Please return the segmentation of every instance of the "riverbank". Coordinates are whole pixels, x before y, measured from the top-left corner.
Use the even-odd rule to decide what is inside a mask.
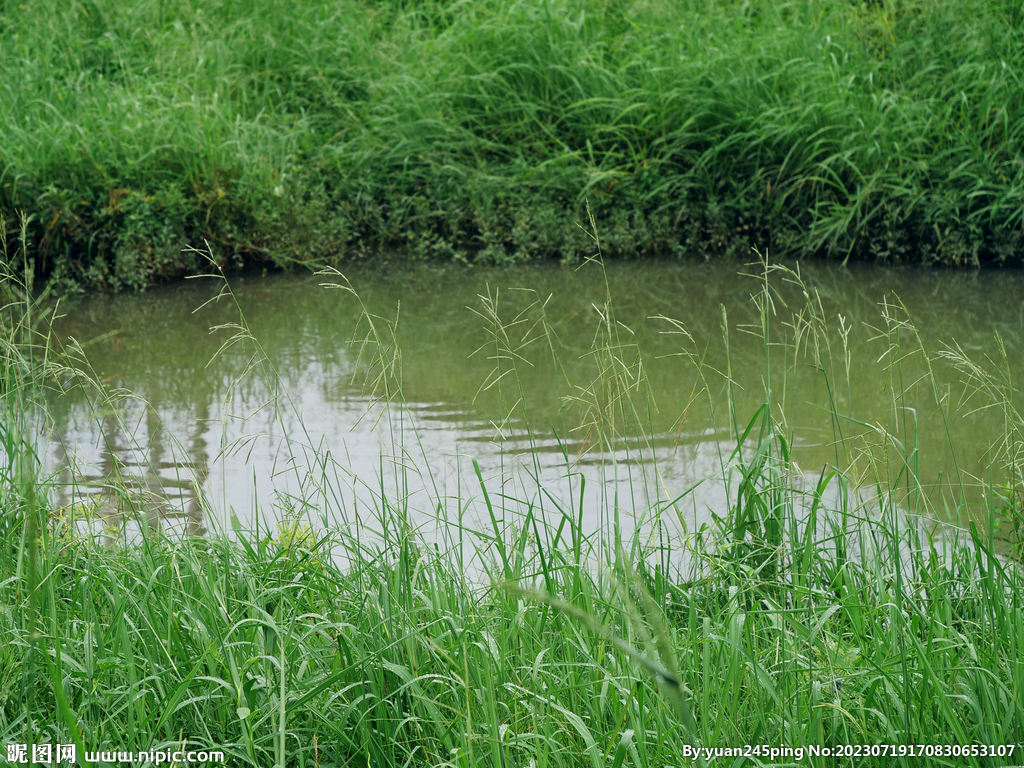
[[[304,495],[278,494],[281,522],[261,531],[232,526],[202,538],[174,539],[154,530],[135,542],[123,540],[123,521],[99,513],[86,497],[59,509],[34,443],[33,425],[45,386],[80,387],[95,398],[97,419],[117,412],[124,390],[107,391],[79,347],[54,350],[47,324],[13,287],[3,314],[0,527],[0,738],[7,744],[74,744],[79,756],[112,751],[213,751],[240,765],[465,766],[700,766],[694,748],[749,751],[749,764],[862,765],[869,761],[901,766],[1015,764],[1024,736],[1020,691],[1024,689],[1024,584],[1018,563],[994,553],[998,539],[1020,529],[1020,418],[1014,388],[952,346],[948,358],[969,377],[978,400],[1005,415],[985,494],[955,477],[951,494],[927,494],[903,376],[919,337],[908,320],[893,316],[878,374],[892,403],[891,420],[853,434],[841,393],[849,390],[849,363],[813,292],[793,312],[796,341],[769,345],[774,279],[798,280],[794,273],[775,268],[754,298],[761,326],[742,325],[765,339],[763,404],[751,413],[738,413],[735,385],[695,393],[720,409],[731,428],[722,440],[721,480],[730,496],[707,525],[690,526],[690,494],[667,499],[655,488],[639,489],[633,499],[603,496],[605,526],[595,534],[582,529],[584,489],[568,452],[565,476],[579,494],[567,504],[518,480],[495,483],[477,473],[475,485],[436,497],[436,509],[416,510],[408,494],[381,494],[376,505],[348,510],[336,482],[347,461],[324,445],[312,453]],[[611,474],[650,402],[641,350],[619,320],[608,281],[592,348],[581,352],[601,371],[585,392],[594,448]],[[836,461],[807,483],[792,454],[801,437],[786,426],[785,397],[797,370],[814,370],[836,396],[821,404],[832,422]],[[398,406],[404,399],[399,351],[386,323],[367,313],[371,326],[362,347],[370,392]],[[495,309],[481,319],[493,330],[493,385],[516,403],[520,312],[509,322]],[[249,375],[279,380],[241,314],[229,330],[250,357]],[[412,521],[424,510],[450,525],[448,539],[426,543]],[[417,436],[406,432],[398,470],[411,471]],[[624,537],[618,524],[628,514],[646,521],[641,533]],[[539,425],[516,425],[502,412],[497,423],[539,440]],[[936,389],[934,416],[952,418],[949,398]],[[650,461],[641,432],[629,461]],[[116,476],[108,491],[133,505]],[[858,744],[862,754],[813,752]],[[481,523],[464,514],[473,503],[485,511]],[[288,407],[284,396],[266,405],[272,411]]]
[[[475,564],[486,568],[492,587],[469,579],[459,556],[422,547],[399,516],[386,523],[393,536],[374,545],[298,523],[253,541],[148,539],[143,545],[114,550],[71,540],[59,518],[47,523],[38,549],[25,544],[25,507],[3,517],[3,679],[0,683],[0,738],[11,743],[76,743],[80,755],[95,751],[219,751],[234,765],[471,766],[630,766],[701,765],[690,750],[703,746],[754,765],[785,763],[818,766],[1015,765],[1024,729],[1020,704],[1024,582],[976,537],[952,542],[897,523],[895,511],[816,508],[814,496],[788,487],[777,441],[761,467],[745,466],[751,485],[743,503],[714,530],[694,532],[694,569],[681,575],[657,563],[674,555],[633,542],[581,541],[568,510],[558,526],[529,517],[527,500],[504,499],[496,513],[517,524],[479,533]],[[813,748],[852,744],[860,756],[814,757]],[[332,549],[347,553],[352,567],[338,569]],[[814,492],[845,479],[830,474]],[[12,579],[20,562],[26,576]]]
[[[6,81],[0,105],[0,213],[15,230],[20,213],[29,216],[30,268],[62,290],[133,288],[209,268],[188,246],[210,245],[223,266],[336,262],[397,247],[415,257],[510,262],[539,258],[580,259],[592,246],[578,226],[590,202],[607,254],[627,257],[653,252],[707,258],[747,255],[752,242],[778,254],[958,264],[1022,263],[1024,52],[1019,45],[1024,17],[1016,3],[948,0],[820,1],[656,5],[579,0],[546,3],[346,2],[333,7],[297,0],[263,3],[223,0],[200,7],[185,2],[105,0],[72,5],[46,0],[2,10],[0,67]],[[7,231],[12,256],[17,233]]]

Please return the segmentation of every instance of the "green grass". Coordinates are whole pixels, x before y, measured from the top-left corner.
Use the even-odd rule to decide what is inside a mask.
[[[776,253],[955,264],[1022,262],[1023,15],[1018,3],[1001,0],[819,0],[661,3],[583,0],[465,2],[252,0],[8,1],[0,6],[0,213],[13,223],[25,212],[37,270],[63,288],[133,287],[206,268],[182,247],[208,241],[223,264],[325,262],[399,247],[417,257],[510,261],[555,256],[573,261],[588,254],[588,239],[575,227],[589,198],[610,254],[744,255],[752,242]]]
[[[978,530],[966,492],[952,511],[963,526],[939,525],[905,425],[900,360],[914,351],[915,331],[905,317],[882,318],[891,346],[878,371],[892,383],[893,422],[845,437],[855,419],[831,402],[838,459],[809,484],[795,465],[777,391],[806,363],[836,392],[844,386],[844,356],[813,295],[788,318],[774,315],[772,283],[798,276],[775,268],[764,272],[759,333],[765,338],[765,400],[754,414],[736,413],[730,384],[715,390],[708,374],[694,391],[718,403],[719,416],[733,425],[733,443],[720,446],[730,502],[699,530],[687,529],[687,498],[665,499],[649,488],[650,508],[638,510],[655,533],[683,527],[682,548],[665,536],[625,538],[613,524],[631,502],[605,498],[602,530],[588,536],[582,526],[583,485],[567,500],[483,481],[433,510],[410,510],[408,496],[381,497],[364,524],[324,528],[315,521],[345,517],[329,503],[333,458],[321,452],[312,470],[321,496],[293,499],[293,512],[270,533],[174,540],[151,533],[133,546],[105,547],[75,531],[72,509],[54,510],[32,440],[40,389],[56,376],[114,402],[91,380],[86,360],[60,369],[30,295],[6,281],[3,473],[0,477],[0,737],[6,743],[77,743],[79,751],[219,749],[231,764],[266,766],[654,766],[701,764],[691,750],[766,745],[793,753],[750,755],[753,764],[877,765],[1019,765],[1018,751],[1011,757],[806,758],[812,745],[1020,745],[1024,731],[1024,586],[1018,563],[995,554],[997,514],[1019,521],[1020,428],[1015,389],[953,348],[948,354],[1005,417],[1005,439],[996,455],[985,509],[991,526]],[[584,405],[582,424],[613,472],[614,449],[634,444],[633,461],[651,462],[642,431],[649,402],[642,353],[616,319],[608,291],[591,352],[596,378],[582,389],[554,380]],[[491,330],[494,373],[483,385],[502,389],[500,423],[513,411],[528,412],[516,379],[522,343],[549,343],[542,301],[511,320],[486,301],[481,316]],[[401,357],[386,323],[368,316],[363,362],[368,387],[391,403],[402,403]],[[411,526],[416,511],[462,521],[443,546],[423,542]],[[252,375],[275,375],[241,316],[231,329],[236,343],[253,345]],[[490,523],[473,531],[463,514],[475,500]],[[794,332],[787,344],[768,343],[782,320]],[[936,412],[947,419],[949,402],[939,394]],[[683,352],[704,345],[681,334]],[[283,392],[273,407],[290,407]]]

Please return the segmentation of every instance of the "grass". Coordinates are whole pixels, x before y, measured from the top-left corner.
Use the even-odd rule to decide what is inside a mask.
[[[334,474],[344,469],[322,450],[308,470],[314,481],[275,530],[175,540],[151,532],[132,545],[107,547],[77,531],[70,510],[54,510],[33,443],[37,394],[54,378],[101,393],[86,365],[51,352],[33,300],[8,279],[4,355],[3,531],[0,566],[0,731],[5,743],[75,743],[80,757],[108,750],[218,749],[233,764],[267,766],[652,766],[706,764],[717,754],[694,750],[751,747],[745,762],[730,754],[729,765],[861,765],[866,758],[809,756],[812,746],[891,745],[897,754],[867,764],[1008,766],[1024,763],[1018,752],[1024,729],[1024,588],[1018,562],[996,554],[996,527],[977,528],[966,492],[955,509],[962,526],[938,524],[904,419],[901,359],[914,352],[914,326],[895,310],[880,323],[891,336],[878,372],[892,383],[893,423],[853,433],[854,416],[831,401],[837,459],[809,482],[794,463],[780,395],[803,362],[834,392],[842,389],[848,363],[813,294],[788,317],[774,303],[773,284],[797,273],[765,268],[758,300],[766,383],[764,404],[752,414],[737,413],[732,387],[704,371],[693,390],[733,426],[731,443],[722,445],[721,481],[729,490],[729,503],[698,531],[687,525],[687,498],[664,499],[656,488],[640,489],[634,500],[603,498],[602,530],[588,535],[583,526],[584,483],[565,452],[569,500],[527,483],[493,484],[476,471],[477,484],[427,510],[410,509],[408,496],[382,494],[360,524],[331,502]],[[632,462],[654,462],[643,429],[650,400],[641,352],[616,317],[609,292],[600,309],[591,357],[595,378],[575,388],[556,371],[555,385],[584,408],[563,411],[563,430],[587,431],[608,472],[627,445]],[[510,320],[497,301],[485,301],[481,313],[490,330],[494,373],[482,386],[500,390],[498,427],[513,429],[511,415],[529,413],[516,377],[525,344],[550,344],[542,300]],[[1006,439],[995,458],[985,512],[1019,521],[1019,414],[1011,385],[952,346],[947,354],[973,378],[975,391],[1005,415]],[[395,406],[402,403],[401,356],[386,321],[367,316],[362,360],[367,387]],[[275,373],[241,317],[229,330],[235,343],[250,346],[253,373],[274,380]],[[994,747],[997,756],[906,756],[906,745],[944,745]],[[415,511],[458,522],[443,542],[427,543],[412,526]],[[646,494],[646,533],[626,538],[615,523]],[[668,324],[697,362],[703,342]],[[474,527],[467,512],[474,503],[488,523]],[[347,296],[353,290],[337,273],[326,274]],[[787,343],[774,343],[780,319],[787,324]],[[937,413],[950,418],[948,399],[937,396]],[[416,452],[415,433],[394,452]],[[723,316],[724,341],[735,330]],[[290,408],[284,392],[272,407]]]
[[[207,268],[183,246],[207,239],[224,265],[326,263],[397,247],[415,257],[505,262],[552,256],[575,261],[589,254],[589,242],[575,227],[589,198],[609,255],[664,253],[710,257],[746,255],[752,242],[777,253],[951,264],[1022,263],[1022,23],[1019,4],[1002,0],[821,0],[652,3],[603,0],[444,2],[437,0],[348,0],[331,6],[304,0],[217,0],[200,6],[186,0],[37,0],[19,5],[10,0],[0,7],[0,67],[5,85],[0,103],[0,213],[13,223],[26,213],[37,270],[64,290],[134,287]]]

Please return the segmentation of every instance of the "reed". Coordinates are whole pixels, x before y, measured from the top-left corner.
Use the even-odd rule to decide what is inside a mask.
[[[11,221],[25,211],[39,271],[63,289],[136,287],[206,268],[184,245],[209,240],[223,265],[326,263],[396,247],[422,257],[506,262],[549,257],[578,260],[589,254],[589,241],[574,226],[590,198],[609,255],[663,254],[742,257],[753,243],[777,253],[949,264],[1021,263],[1022,144],[1020,10],[1013,2],[983,0],[738,2],[624,3],[613,0],[556,0],[550,3],[351,0],[330,7],[302,0],[219,0],[201,7],[184,0],[100,0],[71,4],[41,0],[4,6],[0,58],[0,211]]]
[[[893,765],[947,764],[950,758],[900,756],[899,745],[1018,745],[1024,730],[1018,699],[1024,680],[1024,591],[1018,564],[994,552],[995,533],[976,528],[967,494],[959,499],[960,526],[937,523],[901,404],[900,367],[908,354],[937,357],[914,347],[914,326],[895,309],[879,323],[891,336],[879,374],[893,383],[893,423],[861,426],[833,400],[837,460],[808,485],[793,458],[794,438],[779,407],[799,370],[812,370],[835,393],[844,387],[843,334],[830,327],[813,292],[787,316],[774,301],[773,285],[800,275],[761,264],[759,302],[764,349],[764,403],[753,415],[736,412],[730,378],[700,377],[695,395],[719,403],[717,417],[733,425],[718,480],[729,490],[729,503],[702,529],[687,527],[686,498],[665,499],[656,488],[640,489],[633,500],[649,531],[680,529],[685,552],[667,537],[625,536],[616,525],[628,502],[605,497],[599,533],[582,529],[583,484],[570,499],[478,478],[435,511],[454,528],[447,541],[428,543],[413,529],[409,495],[381,495],[362,523],[326,528],[317,521],[345,517],[329,500],[339,464],[325,451],[306,469],[320,495],[291,499],[291,511],[275,529],[175,540],[154,533],[129,546],[107,547],[80,533],[48,503],[50,479],[24,463],[32,454],[32,424],[7,418],[0,497],[5,513],[0,578],[0,735],[6,743],[75,742],[83,754],[109,750],[210,749],[242,765],[654,766],[700,764],[692,749],[767,745],[790,753],[752,752],[750,764],[855,765],[864,758],[810,758],[809,746],[897,745]],[[599,311],[590,382],[570,382],[554,359],[555,384],[568,394],[564,425],[582,424],[609,471],[627,441],[634,461],[657,464],[640,431],[652,394],[643,373],[643,354],[620,324],[609,292]],[[497,295],[482,304],[495,370],[484,386],[502,390],[497,427],[535,430],[508,417],[530,413],[515,375],[527,344],[553,345],[541,300],[509,319]],[[364,317],[363,368],[367,388],[397,407],[402,401],[401,355],[385,320]],[[1019,415],[1011,386],[955,348],[949,352],[1007,418],[1002,465],[1010,489],[1019,481]],[[4,346],[7,394],[19,380],[25,397],[4,397],[8,415],[21,412],[50,374],[20,362],[46,348],[37,337]],[[990,488],[988,513],[1016,506],[1019,496]],[[234,343],[257,345],[241,316],[229,330]],[[958,756],[963,765],[1009,765],[1019,758]],[[475,527],[463,513],[475,497],[489,522]],[[276,378],[271,363],[257,356],[249,374]],[[333,271],[323,278],[343,288],[339,301],[359,294]],[[415,434],[394,450],[414,466]],[[698,359],[702,343],[683,334],[683,351]],[[83,370],[77,385],[103,389]],[[274,407],[291,408],[283,392]],[[789,341],[776,343],[780,323]],[[576,458],[565,450],[568,475]]]

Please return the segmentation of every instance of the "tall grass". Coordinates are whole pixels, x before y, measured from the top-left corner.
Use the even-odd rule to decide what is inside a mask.
[[[1021,741],[1024,634],[1020,567],[993,551],[993,536],[969,523],[969,498],[957,499],[965,527],[938,525],[904,425],[900,362],[914,342],[913,325],[897,312],[881,323],[892,335],[880,372],[892,383],[893,421],[851,434],[857,415],[843,412],[840,397],[825,405],[835,424],[836,462],[809,481],[793,460],[794,439],[780,410],[799,364],[810,362],[831,393],[842,391],[849,369],[838,337],[809,288],[806,304],[787,315],[772,290],[779,279],[799,280],[797,273],[765,268],[758,298],[764,350],[765,403],[753,414],[738,413],[728,377],[720,394],[710,374],[699,379],[694,395],[709,398],[733,426],[731,442],[723,443],[721,477],[731,500],[699,531],[687,525],[686,498],[666,499],[655,489],[638,489],[632,500],[603,497],[602,531],[584,531],[582,480],[570,498],[515,484],[494,485],[477,471],[478,488],[461,488],[457,499],[438,499],[437,517],[459,523],[445,547],[425,542],[412,527],[409,494],[381,495],[364,525],[324,529],[315,520],[345,515],[330,505],[330,473],[342,468],[324,451],[313,468],[320,507],[301,515],[309,497],[273,533],[174,540],[152,532],[135,545],[108,548],[81,534],[46,504],[49,487],[42,471],[7,462],[0,487],[7,528],[0,581],[3,675],[0,681],[0,734],[6,743],[78,743],[81,756],[109,750],[212,749],[241,765],[659,766],[707,763],[694,748],[752,748],[748,764],[860,765],[863,757],[811,758],[795,750],[822,745],[1016,745]],[[591,381],[569,382],[555,359],[556,385],[586,409],[585,429],[610,472],[628,439],[634,461],[653,461],[640,431],[650,402],[641,351],[616,319],[610,292],[599,308]],[[524,344],[551,344],[542,300],[514,318],[504,317],[499,296],[482,304],[495,371],[485,385],[502,389],[499,429],[541,429],[509,417],[529,412],[516,378]],[[402,401],[401,356],[386,322],[366,315],[363,348],[367,387],[397,407]],[[1019,487],[1019,419],[1012,388],[953,348],[953,354],[1007,418],[1006,488]],[[30,453],[32,426],[6,419],[5,456]],[[649,527],[629,539],[613,524],[632,503]],[[868,764],[947,765],[955,758],[897,756]],[[957,764],[1003,766],[1022,762],[1014,756],[956,757]],[[5,345],[5,370],[40,370],[16,366],[33,344]],[[230,330],[235,343],[256,345],[242,317]],[[989,512],[1017,504],[1018,495],[992,492]],[[396,450],[411,467],[416,435],[408,433]],[[344,301],[359,295],[335,273],[327,275]],[[704,341],[682,336],[684,351],[698,359]],[[479,527],[464,512],[475,499],[486,513]],[[675,528],[684,546],[647,534]],[[26,397],[44,384],[39,379],[19,379]],[[772,331],[778,323],[789,324],[785,345]],[[940,397],[935,407],[946,417],[952,404]],[[253,375],[275,376],[271,367],[253,366]],[[577,457],[564,451],[568,476]],[[34,576],[18,564],[34,561]]]
[[[44,597],[46,583],[52,567],[44,553],[48,548],[48,490],[36,438],[43,425],[46,411],[39,397],[54,373],[46,332],[53,320],[42,314],[47,293],[34,292],[25,219],[21,223],[18,252],[8,253],[5,240],[3,265],[0,269],[0,474],[0,565],[4,594],[2,629],[4,642],[0,657],[0,690],[5,706],[12,698],[17,701],[23,732],[35,736],[43,726],[38,715],[55,709],[67,723],[64,742],[84,746],[60,682],[62,665],[59,652],[53,657],[46,639],[46,611],[53,608],[53,599]],[[20,256],[28,282],[19,281],[11,268]],[[7,225],[0,216],[0,230]]]
[[[330,6],[299,0],[221,0],[200,6],[181,0],[12,3],[2,8],[0,128],[0,213],[27,212],[39,270],[65,287],[130,287],[205,268],[183,245],[209,239],[222,263],[324,261],[373,252],[381,244],[409,249],[414,256],[505,261],[554,256],[574,260],[589,254],[589,243],[574,225],[591,199],[610,256],[658,252],[712,256],[745,254],[752,242],[786,254],[970,264],[1022,260],[1021,12],[1015,3],[950,0],[651,3],[587,0],[458,2],[349,1]]]

